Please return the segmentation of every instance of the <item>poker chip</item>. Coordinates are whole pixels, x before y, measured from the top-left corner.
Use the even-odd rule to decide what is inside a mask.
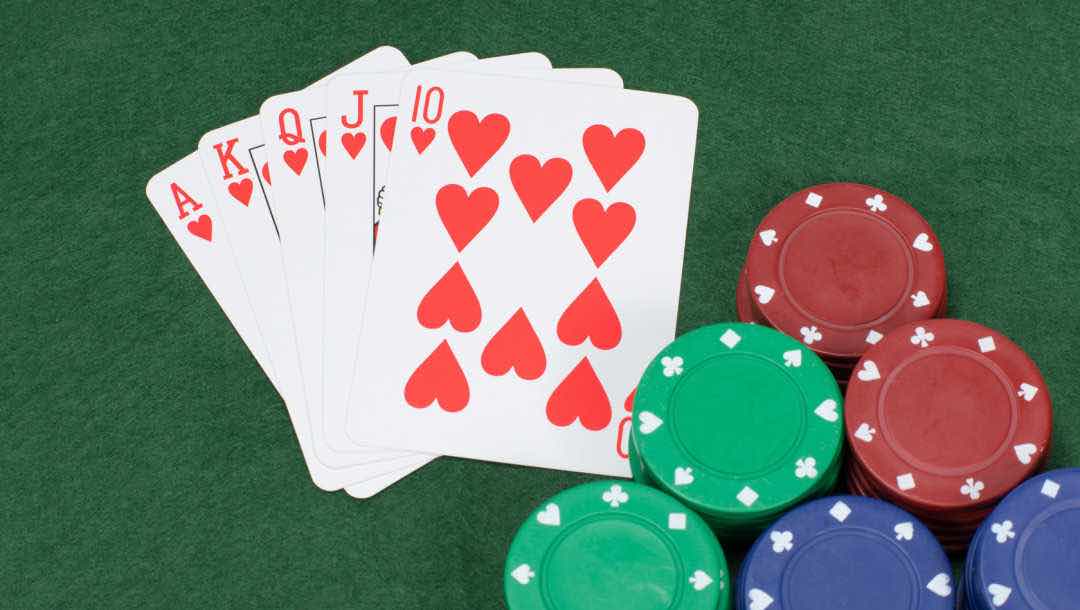
[[[864,492],[893,502],[924,518],[940,536],[966,539],[998,500],[1038,470],[1046,455],[1052,432],[1052,407],[1039,367],[1015,344],[1000,333],[970,321],[937,319],[901,325],[866,352],[855,368],[846,394],[845,425],[851,453],[848,478],[856,480]]]
[[[965,562],[964,603],[968,610],[1022,609],[1041,610],[1062,610],[1076,607],[1080,598],[1080,512],[1080,467],[1051,471],[1033,478],[1019,486],[1003,499],[980,528],[970,548]]]
[[[789,512],[767,528],[750,549],[740,570],[735,607],[739,610],[835,610],[840,608],[886,610],[953,610],[956,598],[948,559],[933,535],[918,519],[897,507],[878,500],[856,496],[830,496],[807,503]]]
[[[510,547],[505,566],[504,587],[507,604],[511,610],[621,610],[626,608],[686,610],[727,610],[730,606],[730,582],[724,553],[705,521],[676,500],[650,487],[631,482],[607,480],[583,484],[564,491],[542,503],[520,527]]]
[[[905,323],[933,318],[943,307],[947,283],[944,260],[938,240],[927,221],[910,205],[897,196],[871,186],[852,183],[832,183],[813,186],[790,195],[771,210],[760,223],[747,255],[746,276],[751,303],[761,318],[771,326],[798,339],[828,360],[853,361],[891,330]]]
[[[760,325],[729,323],[704,327],[681,336],[661,350],[645,370],[635,394],[631,440],[637,480],[654,485],[699,512],[722,537],[750,537],[786,509],[803,500],[827,493],[839,475],[841,459],[843,403],[838,387],[828,368],[810,349],[786,335]]]

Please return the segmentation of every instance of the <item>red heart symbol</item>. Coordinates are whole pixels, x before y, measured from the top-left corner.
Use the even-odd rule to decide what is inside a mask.
[[[388,150],[392,150],[393,146],[393,142],[396,125],[396,116],[392,116],[385,120],[380,127],[380,136],[384,144]],[[421,152],[418,148],[418,152]]]
[[[546,368],[546,356],[541,342],[523,309],[519,308],[500,330],[492,337],[482,351],[481,360],[482,369],[494,376],[502,376],[513,368],[520,379],[531,380],[539,378]]]
[[[479,301],[460,264],[456,262],[421,300],[417,312],[417,319],[424,328],[437,329],[449,321],[452,327],[459,332],[471,332],[479,326],[481,319],[481,310]]]
[[[436,205],[440,218],[457,249],[460,253],[489,222],[496,212],[499,203],[497,193],[492,189],[485,187],[478,188],[468,195],[461,185],[452,184],[441,187],[436,196]]]
[[[410,133],[410,136],[419,155],[423,153],[433,140],[436,134],[434,129],[430,128],[413,127]]]
[[[531,155],[520,155],[510,163],[510,176],[513,186],[534,224],[565,190],[572,178],[572,167],[566,160],[558,157],[550,159],[541,165],[538,159]]]
[[[642,132],[632,128],[623,129],[616,135],[605,125],[592,125],[583,133],[583,143],[586,155],[606,191],[610,191],[638,160],[644,151],[645,141]]]
[[[341,142],[343,147],[353,160],[355,159],[362,149],[366,142],[366,135],[362,132],[358,132],[356,133],[343,133],[341,136]]]
[[[415,408],[426,408],[436,401],[443,410],[449,412],[459,412],[468,404],[470,392],[467,380],[447,341],[443,340],[435,349],[418,367],[409,378],[404,389],[404,396],[407,403]]]
[[[323,157],[326,157],[326,131],[324,130],[319,134],[318,139],[318,146],[321,153]]]
[[[212,221],[209,215],[203,215],[197,219],[189,222],[187,225],[187,229],[194,235],[208,241],[212,241]]]
[[[636,214],[632,206],[625,203],[614,203],[605,210],[602,204],[594,199],[584,199],[576,203],[573,210],[573,221],[578,234],[582,242],[596,266],[600,267],[627,237],[635,226]]]
[[[509,135],[510,127],[508,119],[503,115],[495,113],[487,115],[480,121],[472,111],[457,111],[449,119],[448,130],[452,145],[463,163],[470,177],[475,175],[503,144]]]
[[[590,283],[571,303],[560,317],[557,326],[557,336],[567,345],[580,345],[588,338],[597,349],[605,350],[614,348],[621,341],[621,325],[617,313],[597,279],[593,279]]]
[[[266,183],[270,186],[271,182],[268,163],[264,163],[261,169],[261,173]]]
[[[562,427],[568,426],[578,419],[587,430],[596,431],[603,430],[612,420],[612,408],[608,396],[587,357],[580,362],[555,389],[548,400],[546,410],[547,417],[552,424]]]
[[[253,182],[249,179],[246,178],[228,185],[228,191],[234,198],[245,206],[249,205],[250,198],[253,190]]]
[[[302,172],[308,157],[308,152],[306,148],[300,148],[302,149],[288,150],[283,153],[283,159],[287,166],[291,168],[297,175],[301,175]]]

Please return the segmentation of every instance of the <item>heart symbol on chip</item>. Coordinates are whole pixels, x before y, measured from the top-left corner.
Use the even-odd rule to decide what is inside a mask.
[[[693,468],[687,467],[677,467],[674,472],[674,484],[677,486],[684,486],[693,483],[694,479],[693,472]]]
[[[641,433],[646,435],[650,434],[660,427],[663,423],[663,420],[651,412],[644,411],[639,414],[638,418],[640,423],[639,428]]]
[[[300,175],[305,167],[308,156],[308,151],[304,148],[299,148],[301,149],[288,150],[283,153],[283,159],[285,163],[295,174]]]
[[[838,405],[834,399],[826,399],[815,408],[815,414],[822,418],[824,420],[831,423],[838,420],[839,416],[836,410]]]
[[[938,573],[927,585],[927,589],[941,597],[949,597],[952,593],[951,580],[950,576],[944,573]]]
[[[873,381],[879,379],[880,379],[880,373],[877,366],[873,361],[868,360],[864,361],[863,365],[857,374],[858,379],[865,382]]]
[[[253,182],[249,179],[245,178],[237,182],[230,183],[227,188],[229,193],[239,202],[246,206],[249,204],[250,199],[253,189]]]
[[[1021,444],[1014,447],[1014,451],[1020,463],[1027,465],[1031,463],[1032,457],[1037,451],[1036,445],[1030,443]]]
[[[355,159],[362,149],[366,142],[366,135],[362,132],[354,133],[343,133],[340,138],[342,146],[352,159]]]
[[[473,111],[460,110],[452,114],[447,125],[452,145],[470,177],[474,176],[501,147],[509,136],[510,130],[510,123],[504,115],[496,113],[486,115],[481,121]]]
[[[758,285],[754,287],[754,291],[757,296],[757,300],[762,304],[768,304],[772,299],[775,293],[774,289],[768,286],[762,285]]]
[[[929,252],[933,250],[933,245],[929,240],[929,236],[925,233],[919,233],[914,240],[912,245],[914,248],[923,252]]]
[[[765,610],[773,604],[774,600],[770,595],[759,589],[753,588],[748,593],[748,599],[749,601],[748,610]]]
[[[894,527],[894,531],[897,540],[908,541],[912,540],[914,535],[914,528],[912,522],[903,522],[895,525]]]
[[[537,521],[541,524],[547,526],[559,526],[561,523],[561,516],[559,506],[554,503],[548,503],[542,512],[537,514]]]
[[[776,242],[777,234],[774,228],[759,232],[759,236],[762,242],[766,246],[770,246]]]
[[[617,135],[607,126],[598,124],[588,127],[583,135],[582,142],[587,157],[605,190],[610,191],[640,158],[645,148],[645,139],[641,132],[633,128],[621,129]]]
[[[930,303],[928,296],[925,292],[921,290],[911,296],[912,302],[914,308],[920,308],[928,306]]]
[[[785,366],[790,368],[793,367],[797,368],[801,366],[802,362],[802,350],[789,350],[782,354]]]
[[[528,564],[521,564],[511,572],[511,576],[518,582],[523,585],[527,585],[535,575],[535,573]]]
[[[693,586],[696,591],[701,591],[708,587],[714,580],[703,570],[697,569],[689,579],[689,581]]]
[[[1011,595],[1012,589],[1006,586],[996,583],[991,583],[987,589],[992,597],[991,601],[995,607],[999,607],[1005,604]]]
[[[868,423],[864,422],[859,425],[859,426],[853,435],[858,439],[865,442],[872,442],[876,429],[871,427]]]

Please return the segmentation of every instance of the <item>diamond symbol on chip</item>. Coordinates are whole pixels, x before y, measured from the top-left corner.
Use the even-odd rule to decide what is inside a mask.
[[[906,491],[916,488],[915,478],[912,473],[907,473],[897,476],[897,485],[901,490]]]
[[[986,336],[978,339],[978,347],[982,353],[990,352],[996,350],[996,346],[993,336]]]
[[[1017,393],[1019,397],[1023,398],[1027,403],[1034,399],[1038,391],[1038,388],[1025,382],[1021,384]]]
[[[821,195],[812,192],[807,195],[805,202],[808,205],[815,208],[819,207],[823,199]]]
[[[790,368],[792,367],[796,368],[801,367],[802,361],[802,350],[788,350],[782,354],[785,366]]]
[[[741,340],[741,336],[732,329],[727,329],[720,338],[721,343],[722,343],[730,349],[734,349]]]
[[[879,332],[875,330],[871,329],[868,333],[865,340],[868,344],[875,345],[885,336]]]
[[[736,496],[737,500],[745,506],[749,507],[753,505],[759,497],[758,493],[746,485]]]
[[[1042,485],[1041,492],[1044,495],[1055,500],[1060,490],[1060,484],[1052,480],[1047,479]]]
[[[668,528],[672,530],[685,530],[687,525],[687,515],[684,513],[669,513],[668,518]]]
[[[852,511],[850,507],[842,501],[838,501],[829,509],[829,514],[840,523],[843,523],[850,515]]]

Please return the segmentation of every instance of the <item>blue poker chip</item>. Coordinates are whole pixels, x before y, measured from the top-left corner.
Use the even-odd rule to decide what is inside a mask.
[[[1006,496],[981,526],[969,551],[965,572],[965,596],[967,606],[972,610],[1060,610],[1080,608],[1080,467],[1051,471],[1028,480]]]
[[[822,498],[803,505],[785,514],[760,536],[745,558],[738,588],[737,609],[743,610],[954,610],[956,596],[951,578],[951,566],[943,550],[931,532],[916,518],[900,508],[876,499],[846,495]]]

